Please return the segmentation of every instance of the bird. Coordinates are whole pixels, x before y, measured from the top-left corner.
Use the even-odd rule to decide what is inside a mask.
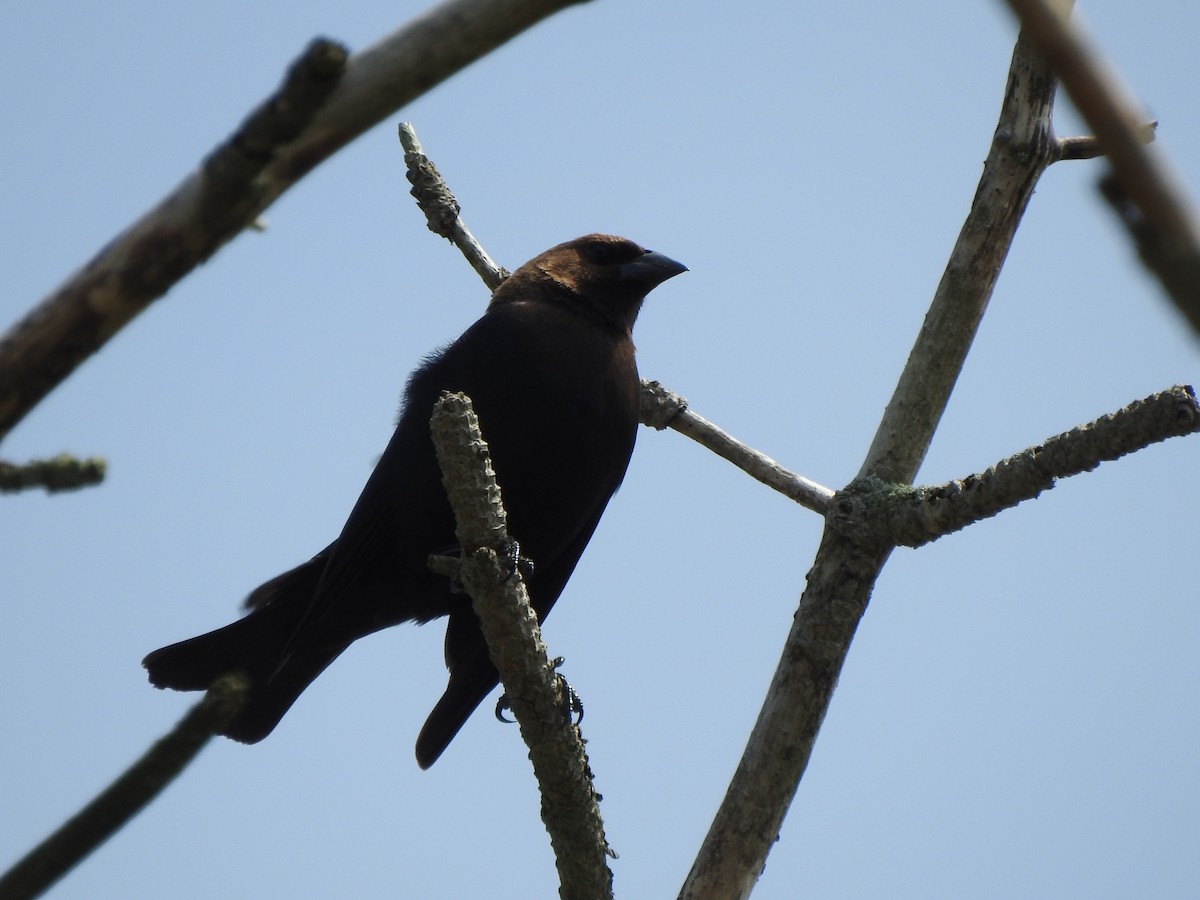
[[[434,764],[499,679],[468,597],[448,578],[427,568],[429,555],[456,553],[455,523],[442,483],[428,424],[436,401],[446,390],[466,393],[473,402],[505,503],[510,533],[532,566],[526,581],[533,608],[542,622],[559,598],[611,498],[623,481],[634,447],[639,421],[640,385],[631,330],[646,297],[657,285],[687,270],[685,265],[620,236],[592,234],[556,245],[516,269],[494,290],[484,314],[453,342],[424,359],[407,381],[395,430],[336,539],[309,560],[259,585],[244,601],[245,615],[230,625],[150,652],[142,662],[153,686],[186,691],[207,690],[219,676],[240,672],[250,683],[242,710],[219,732],[239,742],[255,743],[268,736],[306,688],[356,639],[405,622],[424,623],[447,617],[444,652],[449,681],[417,737],[415,755],[423,770]]]

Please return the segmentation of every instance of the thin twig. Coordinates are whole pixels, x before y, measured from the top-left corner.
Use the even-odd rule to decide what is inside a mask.
[[[11,493],[39,487],[51,493],[73,490],[101,483],[106,474],[106,462],[103,458],[95,457],[80,459],[64,453],[48,459],[31,461],[20,465],[0,461],[0,493]]]
[[[410,123],[404,122],[399,125],[399,139],[404,149],[408,180],[413,184],[411,193],[426,216],[429,229],[453,243],[477,272],[490,290],[494,291],[508,275],[508,271],[494,262],[467,227],[460,214],[460,207],[433,163],[425,155],[415,131]]]
[[[542,796],[542,817],[549,834],[560,877],[560,897],[594,900],[612,897],[612,874],[606,862],[609,854],[590,768],[578,726],[563,712],[569,708],[553,665],[550,661],[517,564],[503,565],[493,548],[510,544],[506,517],[487,446],[467,395],[446,392],[434,407],[431,430],[447,493],[457,521],[456,535],[464,555],[457,576],[470,595],[491,655],[527,746]]]
[[[236,716],[245,698],[248,684],[242,676],[232,675],[219,679],[191,709],[172,731],[154,744],[144,755],[98,796],[0,877],[0,900],[28,900],[42,894],[145,807],[191,762],[212,736]]]
[[[1099,139],[1094,136],[1078,136],[1058,139],[1055,161],[1065,161],[1088,160],[1104,156],[1104,149]],[[1156,139],[1158,121],[1151,121],[1140,126],[1138,136],[1144,144],[1150,144]]]
[[[669,427],[687,436],[758,480],[807,508],[824,515],[834,494],[831,489],[791,472],[768,456],[738,440],[716,425],[689,409],[686,400],[655,381],[642,381],[641,422],[659,430]]]

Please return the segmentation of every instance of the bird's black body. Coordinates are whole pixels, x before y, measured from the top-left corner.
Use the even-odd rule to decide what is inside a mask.
[[[226,672],[239,671],[250,677],[251,689],[245,708],[223,733],[253,743],[268,735],[306,686],[355,639],[399,623],[449,616],[445,645],[450,681],[417,740],[417,759],[424,768],[434,762],[498,679],[468,598],[426,567],[429,554],[455,550],[455,527],[428,430],[432,407],[442,391],[462,391],[472,398],[504,497],[510,532],[535,566],[527,584],[534,608],[543,620],[560,595],[612,494],[621,483],[634,445],[638,421],[639,383],[630,332],[643,298],[654,287],[685,267],[618,237],[591,235],[551,249],[514,272],[494,294],[487,312],[454,343],[427,359],[410,377],[398,426],[337,539],[314,558],[257,588],[247,600],[250,614],[227,627],[153,652],[143,661],[155,686],[201,691]]]

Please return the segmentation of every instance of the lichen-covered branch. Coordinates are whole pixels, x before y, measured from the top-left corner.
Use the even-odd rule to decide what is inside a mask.
[[[51,458],[16,464],[0,461],[0,493],[13,493],[34,488],[42,488],[49,493],[63,492],[97,484],[103,481],[106,471],[106,461],[102,458],[95,457],[80,459],[64,453]]]
[[[506,517],[487,446],[468,397],[460,393],[445,393],[435,406],[430,426],[447,493],[457,521],[456,534],[464,555],[456,575],[470,596],[511,709],[527,745],[542,797],[542,817],[549,834],[560,877],[560,897],[575,900],[601,900],[612,897],[612,874],[607,865],[608,850],[589,763],[578,726],[564,712],[569,709],[559,678],[542,642],[539,624],[516,565],[502,562],[494,548],[510,545]]]
[[[1179,385],[1058,435],[1005,459],[981,473],[939,485],[913,487],[891,484],[868,477],[860,478],[836,495],[826,519],[830,527],[860,542],[917,547],[1026,501],[1055,486],[1056,480],[1092,470],[1101,464],[1169,438],[1200,432],[1200,407],[1191,386]]]

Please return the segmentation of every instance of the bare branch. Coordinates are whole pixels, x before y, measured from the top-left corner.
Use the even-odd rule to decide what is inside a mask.
[[[1110,66],[1085,33],[1076,16],[1069,17],[1069,6],[1043,0],[1006,0],[1021,20],[1024,31],[1046,56],[1076,106],[1100,142],[1122,191],[1139,213],[1134,217],[1125,210],[1122,219],[1130,228],[1143,258],[1196,331],[1200,331],[1200,224],[1187,191],[1161,152],[1151,152],[1141,139],[1141,124],[1148,119],[1116,71]]]
[[[464,555],[457,576],[470,595],[493,661],[527,746],[542,796],[542,814],[556,858],[560,879],[560,898],[612,898],[612,875],[607,865],[608,849],[588,760],[578,726],[571,722],[560,679],[549,660],[536,617],[516,565],[503,565],[493,547],[510,545],[506,517],[487,448],[469,398],[462,393],[444,393],[433,410],[431,429],[448,496],[457,521],[456,533]]]
[[[404,149],[408,180],[413,184],[411,193],[426,216],[429,229],[452,242],[472,266],[490,290],[494,291],[508,275],[508,271],[494,262],[466,226],[460,215],[460,207],[433,163],[426,157],[411,123],[399,124],[399,138]]]
[[[172,731],[154,744],[144,755],[98,796],[0,877],[0,897],[4,900],[23,900],[39,896],[122,827],[160,793],[196,756],[209,739],[237,715],[245,698],[248,684],[242,676],[230,675],[217,680],[200,701],[196,703]]]
[[[343,49],[328,41],[315,41],[290,70],[282,87],[227,141],[156,206],[109,243],[0,338],[0,439],[83,361],[158,297],[258,218],[259,214],[308,172],[353,139],[423,93],[524,30],[578,0],[447,0],[367,49],[345,60]]]
[[[873,478],[861,478],[836,495],[826,519],[830,527],[858,541],[917,547],[1030,499],[1054,487],[1058,479],[1094,470],[1097,466],[1166,439],[1200,432],[1200,407],[1191,386],[1179,385],[1064,433],[999,462],[982,473],[941,485],[913,488],[885,483]]]
[[[1099,140],[1093,136],[1081,136],[1075,137],[1058,139],[1055,161],[1090,160],[1104,155],[1104,150]],[[1138,132],[1138,136],[1145,145],[1155,141],[1158,122],[1155,120],[1141,125]]]
[[[834,494],[832,490],[791,472],[769,457],[739,441],[711,422],[688,409],[686,400],[665,388],[656,381],[642,381],[641,423],[660,430],[670,427],[691,438],[714,453],[732,463],[762,483],[778,491],[806,508],[824,515]]]
[[[1053,159],[1051,116],[1055,81],[1028,41],[1018,40],[1012,61],[1001,114],[972,206],[955,245],[924,322],[860,473],[899,483],[911,483],[924,458],[987,305],[1019,223],[1039,177]]]
[[[750,740],[679,897],[688,900],[746,898],[760,875],[806,767],[857,626],[891,546],[850,538],[827,526],[781,658]],[[863,466],[863,474],[902,484],[911,480],[924,457],[981,318],[1021,216],[1039,176],[1051,160],[1050,114],[1054,92],[1050,71],[1025,40],[1017,40],[999,122],[974,201],[910,357]]]
[[[106,474],[106,463],[103,458],[93,457],[82,460],[64,453],[49,459],[32,461],[19,465],[0,461],[0,493],[10,493],[40,487],[51,493],[73,490],[101,483]]]

